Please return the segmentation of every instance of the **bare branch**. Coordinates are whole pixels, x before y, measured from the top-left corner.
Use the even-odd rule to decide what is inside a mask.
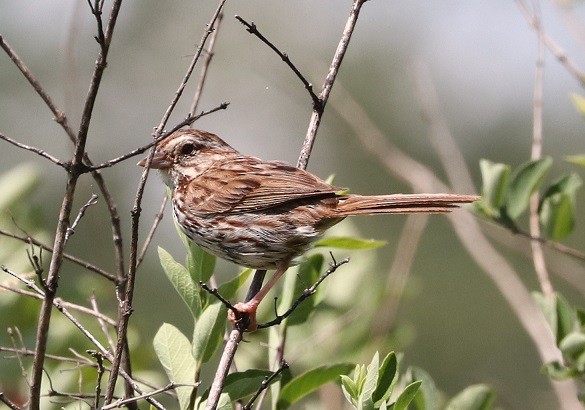
[[[103,410],[107,410],[122,407],[130,403],[134,403],[141,400],[146,399],[173,389],[180,387],[198,387],[201,383],[176,383],[172,382],[167,385],[151,392],[142,394],[142,395],[126,399],[119,399],[112,403],[101,408]]]
[[[121,0],[114,0],[105,33],[105,37],[95,67],[81,119],[80,127],[75,142],[75,153],[71,162],[71,167],[68,171],[68,177],[65,192],[61,206],[55,236],[52,256],[46,281],[45,297],[40,310],[39,321],[37,326],[35,355],[32,370],[32,380],[29,397],[31,410],[39,410],[40,402],[40,394],[44,361],[48,339],[48,334],[54,300],[57,290],[60,269],[62,264],[67,232],[72,205],[80,171],[84,166],[83,162],[90,121],[98,91],[106,64],[109,47],[121,5]]]
[[[164,214],[164,210],[168,201],[168,197],[165,193],[159,210],[155,216],[153,223],[145,240],[143,245],[139,256],[137,260],[137,268],[141,264],[144,258],[149,246],[160,223],[163,218]]]
[[[311,296],[316,292],[319,285],[329,276],[333,273],[340,267],[350,262],[349,258],[346,258],[338,262],[334,259],[333,255],[331,254],[333,261],[329,266],[326,272],[322,274],[316,282],[310,287],[304,290],[302,293],[285,313],[281,314],[277,314],[275,319],[266,323],[258,324],[258,328],[265,328],[277,325],[281,323],[285,319],[293,313],[304,300]]]
[[[534,96],[533,97],[533,131],[531,155],[531,160],[537,160],[542,157],[543,125],[542,127],[543,103],[544,54],[544,32],[540,20],[535,13],[533,16],[535,22],[534,27],[536,31],[537,43],[537,56],[535,64]],[[543,293],[547,298],[554,298],[554,291],[550,281],[541,241],[531,240],[532,256],[534,268]],[[530,198],[529,215],[529,227],[531,236],[540,237],[539,198],[537,190]]]
[[[6,136],[2,133],[0,133],[0,138],[19,148],[35,153],[42,157],[67,170],[71,164],[64,162],[42,150],[41,149],[23,144]]]
[[[262,392],[266,390],[275,379],[284,371],[290,367],[286,361],[282,361],[278,369],[269,376],[265,378],[262,382],[259,388],[251,398],[245,406],[243,406],[242,410],[250,410],[255,402]]]
[[[88,201],[88,202],[83,205],[80,209],[77,216],[74,221],[71,225],[67,230],[65,237],[65,242],[66,240],[67,242],[71,235],[75,234],[75,230],[81,219],[84,215],[87,209],[88,208],[93,205],[97,204],[98,195],[92,194],[91,198]]]
[[[76,138],[75,133],[69,125],[67,118],[58,108],[51,98],[36,78],[35,78],[19,56],[4,39],[0,34],[0,45],[15,64],[17,67],[50,109],[54,116],[54,120],[62,127],[69,137],[73,140]]]
[[[110,273],[94,265],[87,261],[78,258],[64,252],[62,257],[74,263],[98,274],[102,276],[115,284],[117,281],[116,277]],[[15,239],[19,240],[26,243],[31,243],[36,246],[37,246],[46,251],[53,252],[53,248],[29,236],[23,236],[17,235],[7,231],[0,229],[0,235],[6,236]]]
[[[130,258],[127,280],[124,287],[119,287],[117,290],[120,301],[119,306],[120,317],[117,332],[118,339],[111,371],[108,381],[104,402],[105,406],[111,403],[115,387],[123,357],[124,347],[127,343],[126,335],[130,316],[132,312],[132,305],[138,258],[138,228],[140,219],[142,198],[154,152],[152,148],[137,188],[134,204],[131,213],[132,226],[131,231]],[[153,136],[155,141],[163,135],[163,130],[183,91],[198,60],[215,23],[221,12],[226,0],[221,0],[202,37],[200,44],[174,97],[163,117]]]
[[[269,40],[259,32],[254,22],[249,23],[237,14],[235,18],[246,27],[248,32],[254,35],[258,38],[276,53],[289,67],[300,80],[311,97],[313,104],[313,108],[317,109],[321,109],[322,103],[321,99],[314,93],[312,85],[303,75],[292,62],[287,54],[281,51]]]
[[[189,111],[189,116],[193,116],[197,109],[200,100],[207,76],[208,70],[215,53],[214,52],[214,48],[223,16],[223,9],[218,16],[215,22],[213,27],[213,31],[209,39],[209,43],[207,48],[205,51],[205,56],[203,60],[198,83],[194,95],[191,107]]]
[[[159,142],[184,126],[190,125],[197,120],[202,117],[227,108],[229,104],[227,101],[209,110],[200,112],[200,114],[188,117],[179,123],[169,131],[163,133],[151,142],[139,148],[137,148],[121,156],[100,164],[89,167],[89,170],[93,171],[105,168],[111,167],[116,164],[125,160],[136,156],[145,152],[154,146]]]
[[[21,408],[14,403],[9,399],[7,398],[3,392],[0,392],[0,402],[4,403],[5,404],[12,410],[21,410]]]
[[[356,24],[362,5],[368,0],[354,0],[344,31],[335,53],[329,70],[319,95],[320,104],[314,106],[310,120],[308,129],[297,164],[297,168],[306,169],[316,136],[329,96],[348,46]]]
[[[541,38],[542,42],[557,59],[567,70],[572,75],[579,81],[581,87],[585,88],[585,73],[579,68],[576,65],[555,41],[550,36],[543,32]],[[532,28],[537,31],[541,30],[539,20],[529,9],[524,0],[515,0],[525,18]]]

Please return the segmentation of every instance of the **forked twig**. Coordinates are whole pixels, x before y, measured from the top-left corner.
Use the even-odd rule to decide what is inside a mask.
[[[338,262],[335,259],[331,253],[331,256],[333,260],[326,272],[322,274],[314,284],[302,292],[288,310],[282,314],[276,314],[276,318],[266,323],[258,324],[258,328],[266,328],[280,324],[285,319],[293,313],[304,300],[315,294],[319,285],[329,276],[337,270],[341,266],[349,263],[350,259],[346,258]]]
[[[255,402],[263,391],[267,389],[274,380],[284,371],[290,367],[287,362],[283,360],[280,364],[279,368],[269,376],[266,377],[262,382],[260,386],[253,396],[250,399],[246,405],[242,407],[242,410],[250,410]]]

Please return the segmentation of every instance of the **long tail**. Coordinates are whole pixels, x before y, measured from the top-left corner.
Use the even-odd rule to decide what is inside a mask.
[[[355,195],[351,194],[340,198],[336,211],[336,215],[343,217],[355,215],[386,213],[406,214],[413,213],[444,213],[449,212],[459,207],[460,205],[473,202],[480,198],[474,195],[444,194],[400,194],[369,196]]]

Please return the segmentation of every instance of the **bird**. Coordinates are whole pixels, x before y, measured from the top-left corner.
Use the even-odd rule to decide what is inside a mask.
[[[242,154],[215,134],[198,129],[183,129],[173,133],[158,143],[149,166],[159,171],[165,184],[170,188],[173,217],[186,236],[209,253],[248,268],[275,271],[265,285],[247,302],[233,305],[240,315],[229,312],[232,323],[243,314],[249,315],[247,332],[257,329],[256,311],[261,301],[291,265],[298,263],[300,256],[331,227],[349,216],[383,214],[447,213],[464,204],[476,201],[479,196],[442,193],[426,194],[358,195],[328,183],[310,172],[280,161],[269,161]],[[145,168],[148,161],[145,157],[137,164]]]

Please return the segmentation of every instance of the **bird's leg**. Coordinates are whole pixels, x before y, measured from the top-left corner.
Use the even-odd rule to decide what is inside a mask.
[[[238,312],[248,315],[249,324],[246,330],[249,331],[253,331],[257,329],[256,312],[259,304],[286,271],[289,265],[287,262],[277,269],[267,283],[248,301],[235,304],[234,307]],[[231,322],[235,324],[239,320],[235,312],[230,310],[228,316]]]

